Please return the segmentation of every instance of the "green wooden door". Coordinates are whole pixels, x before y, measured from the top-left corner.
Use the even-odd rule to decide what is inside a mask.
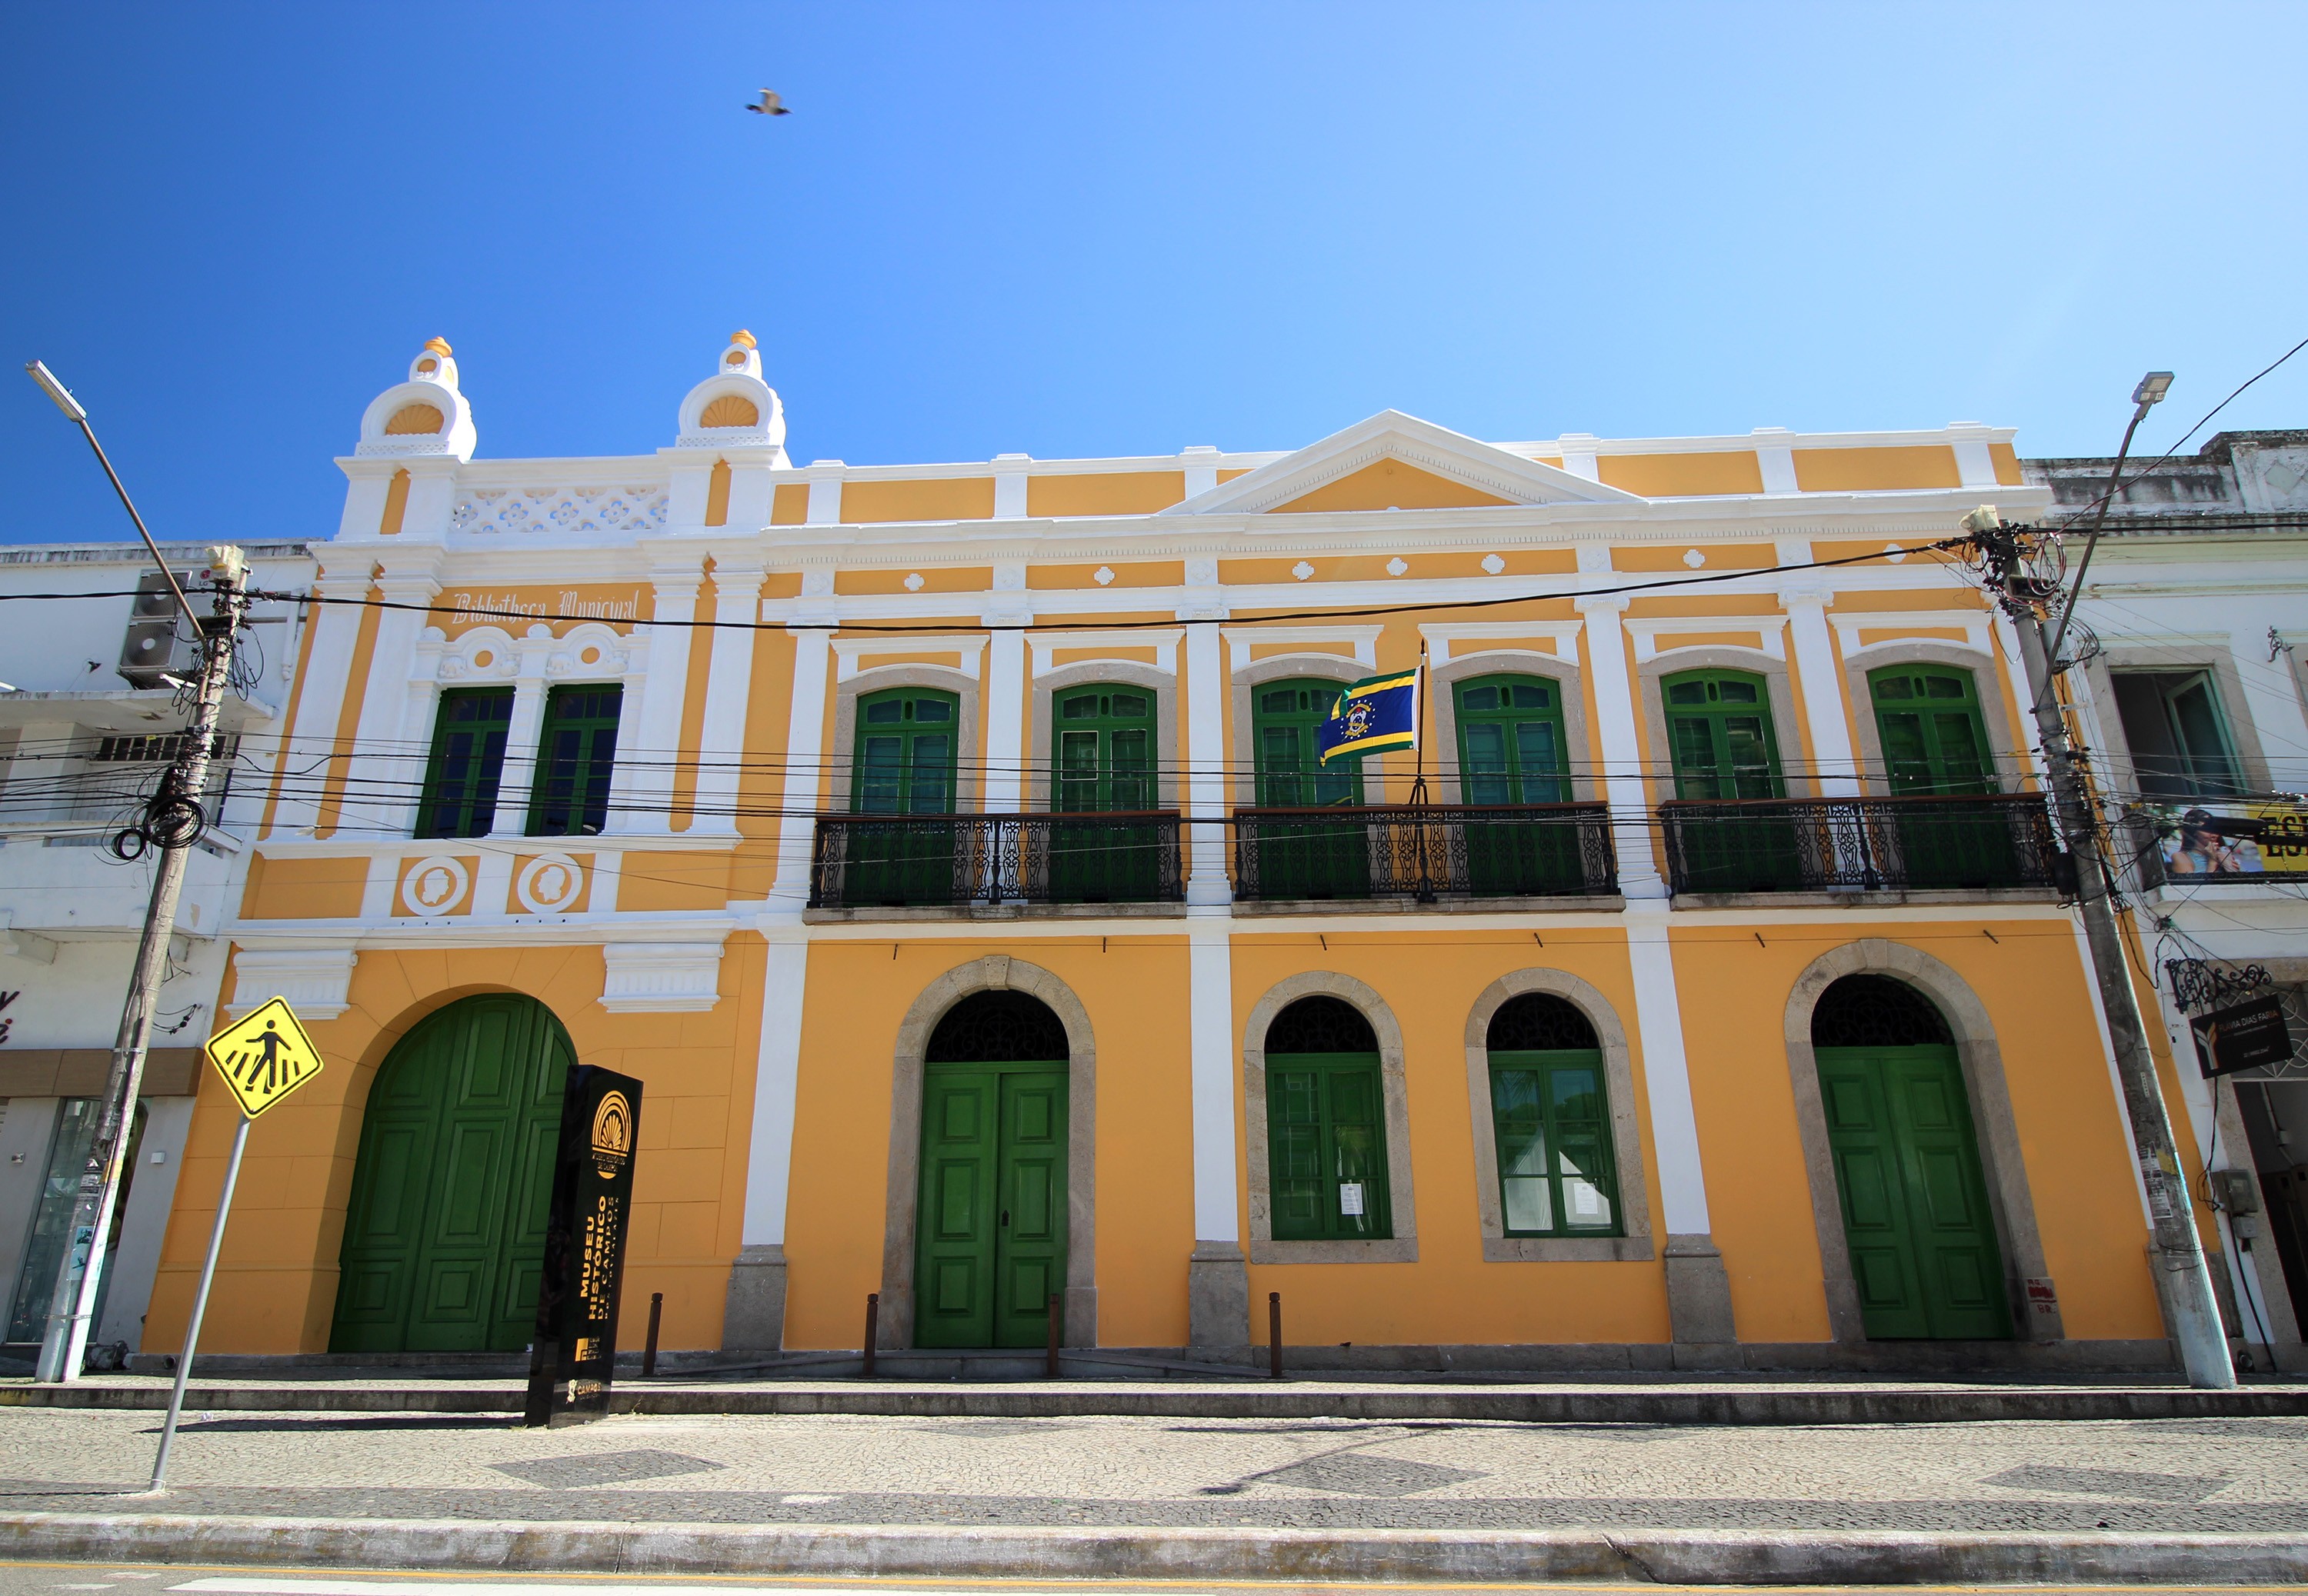
[[[1461,794],[1468,806],[1546,804],[1568,801],[1562,709],[1557,684],[1537,678],[1501,676],[1460,682],[1455,690]],[[1541,824],[1529,818],[1468,816],[1463,826],[1469,889],[1474,896],[1525,896],[1583,891],[1586,880],[1576,826]]]
[[[1665,678],[1660,684],[1678,799],[1693,800],[1769,799],[1785,796],[1765,681],[1761,675],[1730,671],[1699,671]],[[1692,891],[1786,890],[1802,885],[1794,826],[1783,816],[1718,816],[1683,829],[1678,839]]]
[[[1047,1335],[1048,1299],[1065,1286],[1067,1073],[1043,1064],[972,1064],[928,1066],[924,1081],[922,1170],[917,1214],[916,1345],[969,1348],[1041,1346]]]
[[[1389,1239],[1391,1233],[1381,1063],[1378,1054],[1268,1054],[1266,1074],[1272,1235],[1275,1240]]]
[[[1262,807],[1356,807],[1365,802],[1360,758],[1321,765],[1317,730],[1345,687],[1339,682],[1300,680],[1253,689],[1255,802]],[[1260,894],[1266,898],[1361,898],[1369,897],[1369,845],[1365,828],[1359,819],[1261,824],[1257,846]]]
[[[557,1019],[535,1000],[511,994],[465,999],[427,1018],[397,1045],[376,1077],[366,1105],[347,1218],[332,1351],[518,1351],[531,1340],[563,1090],[574,1051]]]
[[[488,836],[495,821],[514,692],[512,688],[454,689],[442,693],[415,835],[421,837],[463,837]]]
[[[957,778],[959,700],[955,695],[926,689],[898,688],[864,696],[858,702],[850,808],[859,815],[949,816],[954,810]],[[861,824],[848,828],[844,901],[851,905],[946,904],[970,897],[970,886],[958,878],[954,828],[915,821],[884,828]]]
[[[2011,1334],[2002,1266],[1960,1068],[1952,1045],[1818,1049],[1821,1092],[1852,1271],[1870,1339],[2002,1339]]]
[[[1994,794],[1997,785],[1973,675],[1967,670],[1938,665],[1899,665],[1872,671],[1867,678],[1883,752],[1886,784],[1893,796],[1916,799],[1963,797]],[[2017,879],[2011,831],[2001,817],[1981,814],[1964,805],[1917,803],[1901,811],[1895,827],[1902,875],[1908,885],[1922,888],[1992,887]]]
[[[1067,815],[1145,812],[1158,808],[1155,697],[1147,690],[1101,685],[1057,695],[1052,810]],[[1052,825],[1048,875],[1050,896],[1056,901],[1137,902],[1153,899],[1158,893],[1161,834],[1155,826],[1102,821]]]

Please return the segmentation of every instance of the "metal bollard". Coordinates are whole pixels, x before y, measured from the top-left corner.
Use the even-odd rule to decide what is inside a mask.
[[[1060,1360],[1062,1296],[1054,1292],[1049,1298],[1046,1377],[1055,1379],[1060,1376]]]
[[[658,1360],[663,1302],[663,1292],[652,1292],[642,1369],[642,1378],[654,1377]]]
[[[1281,1303],[1279,1291],[1270,1292],[1270,1377],[1277,1379],[1283,1378],[1283,1355]]]
[[[874,1292],[867,1296],[862,1374],[864,1377],[873,1377],[875,1372],[875,1363],[878,1320],[879,1292]]]

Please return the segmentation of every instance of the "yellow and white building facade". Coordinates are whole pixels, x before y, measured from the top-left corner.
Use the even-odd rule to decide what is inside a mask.
[[[858,1348],[870,1292],[889,1351],[1040,1348],[1052,1316],[1076,1358],[1237,1360],[1266,1337],[1275,1293],[1294,1358],[1355,1368],[2166,1367],[2137,1168],[2014,687],[2018,648],[1959,561],[1929,547],[1983,501],[2026,519],[2049,503],[1997,429],[1488,443],[1391,411],[1291,451],[868,467],[788,459],[781,405],[742,333],[680,404],[668,446],[625,458],[486,460],[450,348],[436,339],[366,411],[298,643],[295,691],[228,937],[228,1013],[286,995],[330,1059],[327,1074],[254,1128],[204,1344],[251,1355],[518,1353],[528,1341],[543,1163],[566,1063],[604,1064],[645,1082],[625,1300],[663,1293],[666,1349],[776,1355]],[[143,1346],[166,1351],[181,1332],[234,1123],[224,1093],[199,1095]],[[1320,766],[1314,725],[1345,683],[1424,665],[1420,751]]]

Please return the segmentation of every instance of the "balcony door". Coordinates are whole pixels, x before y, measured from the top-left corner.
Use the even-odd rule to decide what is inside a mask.
[[[968,894],[957,879],[955,828],[895,818],[952,814],[957,784],[959,699],[953,694],[909,686],[866,695],[859,699],[851,787],[853,813],[893,817],[890,826],[857,825],[848,828],[845,898],[850,904],[894,905],[952,902]]]
[[[1151,690],[1102,684],[1055,695],[1052,808],[1058,814],[1121,816],[1144,813],[1158,808],[1156,703]],[[1117,819],[1052,824],[1048,871],[1051,897],[1064,902],[1143,902],[1158,897],[1164,828]]]
[[[1360,807],[1365,802],[1360,758],[1320,765],[1318,729],[1345,688],[1344,682],[1303,677],[1253,689],[1256,803],[1262,808]],[[1260,823],[1254,845],[1261,897],[1268,898],[1361,898],[1369,895],[1368,843],[1364,821],[1358,819]]]
[[[1462,801],[1470,808],[1555,803],[1569,800],[1560,687],[1551,681],[1526,676],[1494,676],[1457,683],[1454,691]],[[1547,823],[1535,817],[1468,815],[1462,823],[1469,892],[1476,897],[1529,896],[1584,890],[1585,876],[1576,825]]]
[[[1870,672],[1870,692],[1883,753],[1885,784],[1894,797],[1920,800],[1970,797],[1995,794],[1997,785],[1974,677],[1968,671],[1945,665],[1906,665]],[[1901,856],[1901,879],[1915,888],[1957,888],[2001,884],[2019,880],[2010,828],[2002,816],[1977,805],[1919,802],[1903,806],[1891,830]]]
[[[1756,674],[1709,669],[1665,677],[1660,685],[1678,800],[1761,800],[1784,797],[1784,785],[1765,679]],[[1785,815],[1748,815],[1732,811],[1684,825],[1677,839],[1690,885],[1695,891],[1782,891],[1802,885],[1795,827]]]

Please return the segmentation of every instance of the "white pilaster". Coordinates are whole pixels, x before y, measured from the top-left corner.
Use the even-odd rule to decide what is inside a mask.
[[[1992,431],[1983,424],[1959,421],[1949,424],[1947,428],[1959,469],[1960,485],[1964,487],[1991,487],[1998,485],[1991,450]]]
[[[796,641],[791,704],[788,718],[784,779],[781,785],[777,873],[771,895],[781,909],[797,915],[809,895],[811,855],[814,831],[814,814],[821,801],[826,690],[831,654],[831,632],[825,628],[789,629]]]
[[[1566,472],[1590,481],[1599,482],[1598,440],[1593,433],[1564,433],[1558,438],[1558,446],[1562,452],[1563,468]]]
[[[1662,901],[1628,904],[1626,924],[1647,1094],[1662,1196],[1663,1229],[1668,1235],[1700,1236],[1711,1231],[1671,947],[1666,937],[1669,911]]]
[[[1194,1229],[1198,1249],[1210,1244],[1239,1245],[1238,1162],[1235,1099],[1236,1056],[1230,947],[1231,917],[1190,918],[1190,1026]]]
[[[1215,445],[1186,446],[1180,450],[1180,462],[1183,468],[1184,496],[1190,499],[1201,493],[1214,490],[1218,485],[1218,458],[1221,452]]]
[[[702,713],[692,832],[736,833],[735,818],[757,631],[749,629],[761,616],[760,592],[766,575],[762,568],[716,563],[714,577],[717,596],[705,699]]]
[[[1181,620],[1189,622],[1185,637],[1185,710],[1187,728],[1187,766],[1182,789],[1183,807],[1190,818],[1187,901],[1193,905],[1220,905],[1233,901],[1227,876],[1224,817],[1227,807],[1227,759],[1224,719],[1227,697],[1226,651],[1218,622],[1227,612],[1216,604],[1177,612]],[[1209,565],[1209,576],[1215,580],[1215,565]],[[1190,567],[1189,578],[1201,573]]]
[[[1587,669],[1593,683],[1603,759],[1603,784],[1611,815],[1622,892],[1630,899],[1666,897],[1667,889],[1656,863],[1640,744],[1621,618],[1630,601],[1619,595],[1589,595],[1575,599],[1575,606],[1586,618]]]
[[[313,776],[288,778],[268,837],[309,833],[318,823],[321,776],[349,696],[351,665],[364,611],[340,601],[366,597],[370,579],[366,561],[355,573],[323,575],[314,586],[323,602],[312,614],[313,643],[283,762],[291,772],[312,768]]]
[[[687,689],[688,666],[693,633],[688,624],[694,618],[702,562],[693,556],[678,562],[652,569],[653,622],[647,630],[650,644],[649,669],[631,726],[620,726],[619,768],[628,771],[626,808],[609,816],[609,831],[661,835],[669,830],[676,768],[680,757],[680,725]]]
[[[742,1234],[742,1246],[782,1246],[787,1218],[797,1089],[798,1061],[806,975],[807,942],[797,928],[771,929],[763,977],[763,995]]]
[[[1023,453],[1009,453],[994,456],[995,502],[993,514],[996,519],[1022,519],[1028,514],[1028,469],[1031,457]]]
[[[805,519],[809,525],[839,525],[841,512],[842,479],[840,474],[846,463],[838,459],[820,459],[812,461],[812,471],[821,468],[830,468],[826,475],[809,476]]]
[[[1753,429],[1753,435],[1763,492],[1768,494],[1790,494],[1800,492],[1792,456],[1792,432],[1783,427],[1764,426]]]
[[[497,803],[489,836],[515,837],[525,835],[539,750],[546,695],[546,668],[554,640],[547,625],[534,622],[518,646],[518,665]]]
[[[381,610],[357,725],[346,789],[337,828],[364,840],[404,833],[424,772],[425,752],[419,745],[427,728],[409,728],[403,724],[409,699],[408,683],[419,637],[431,622],[421,608]],[[382,599],[395,605],[427,605],[441,589],[435,570],[438,553],[431,552],[408,564],[390,563],[375,583]]]
[[[1791,649],[1812,745],[1820,796],[1829,797],[1858,796],[1862,789],[1835,646],[1824,616],[1824,605],[1832,595],[1815,584],[1791,584],[1780,589],[1780,603],[1789,617]],[[1803,543],[1800,555],[1790,561],[1787,544],[1780,545],[1783,564],[1809,559],[1809,544]]]
[[[1022,631],[995,631],[990,640],[986,683],[987,716],[984,811],[990,813],[1016,813],[1022,806],[1026,755],[1024,718],[1026,679],[1026,640]],[[994,597],[983,618],[989,626],[1014,627],[1032,621],[1030,602],[1026,592],[1024,562],[997,562],[993,575]]]

